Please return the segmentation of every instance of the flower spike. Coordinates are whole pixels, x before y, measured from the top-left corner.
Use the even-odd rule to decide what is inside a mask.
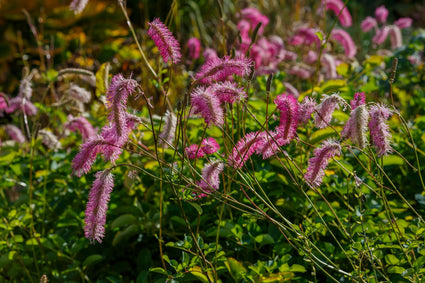
[[[171,63],[175,64],[179,63],[181,58],[180,47],[179,43],[165,25],[157,18],[148,24],[150,27],[148,31],[148,35],[152,38],[159,50],[162,57],[165,62],[171,61]]]

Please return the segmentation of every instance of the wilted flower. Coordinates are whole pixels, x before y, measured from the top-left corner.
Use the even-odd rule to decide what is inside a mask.
[[[366,133],[367,129],[367,125],[369,114],[367,110],[365,104],[359,105],[351,111],[350,117],[341,133],[342,137],[346,137],[350,139],[352,143],[358,145],[362,149],[366,147],[367,143]]]
[[[167,111],[164,120],[164,126],[162,131],[159,135],[159,140],[158,144],[163,147],[166,148],[174,141],[176,128],[177,126],[177,119],[176,115],[168,110]]]
[[[72,99],[83,103],[87,103],[90,102],[91,98],[91,93],[88,91],[86,89],[74,84],[72,84],[70,88],[66,91],[66,95],[70,97]]]

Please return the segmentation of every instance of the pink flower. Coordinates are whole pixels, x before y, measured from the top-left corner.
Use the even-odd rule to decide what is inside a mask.
[[[334,79],[338,77],[336,70],[336,61],[334,57],[332,55],[325,53],[322,57],[322,62],[324,66],[324,68],[326,72],[326,77],[330,79]]]
[[[127,102],[129,96],[135,91],[138,86],[138,84],[135,80],[131,79],[125,79],[122,74],[118,74],[113,77],[107,91],[107,105],[109,112],[108,119],[115,128],[115,134],[117,138],[127,131],[126,126]]]
[[[39,130],[38,133],[41,137],[42,139],[42,143],[48,148],[54,150],[61,148],[61,144],[57,137],[50,131],[49,131],[42,129],[43,130]]]
[[[72,162],[73,174],[80,177],[84,174],[87,174],[90,170],[92,165],[96,159],[97,154],[103,151],[105,146],[109,146],[101,136],[93,136],[80,146],[80,150],[78,154],[74,158]]]
[[[250,39],[249,34],[249,33],[251,29],[251,25],[249,21],[243,19],[238,22],[237,27],[240,33],[240,35],[242,39],[242,41],[245,41],[246,39]]]
[[[196,144],[193,144],[185,148],[185,151],[189,159],[195,159],[204,157],[205,153],[204,152],[201,148],[202,147]]]
[[[391,44],[391,49],[395,49],[401,47],[402,45],[402,38],[401,31],[399,27],[395,25],[391,25],[389,29],[389,32]]]
[[[216,125],[222,125],[224,122],[224,117],[223,110],[220,105],[220,101],[218,97],[214,93],[211,87],[204,87],[200,86],[195,89],[191,94],[191,98],[192,110],[193,114],[200,114],[204,118],[206,123],[209,125],[213,123]]]
[[[299,108],[299,123],[302,124],[306,124],[311,118],[311,116],[314,111],[316,107],[316,102],[310,97],[306,96],[301,104]]]
[[[278,95],[274,102],[279,110],[281,115],[280,118],[280,124],[276,130],[279,135],[283,140],[283,144],[288,144],[295,136],[298,124],[299,116],[298,110],[299,106],[298,101],[291,95],[282,94]]]
[[[321,102],[317,107],[317,112],[315,116],[316,127],[320,128],[324,128],[328,126],[332,118],[332,115],[335,109],[342,105],[344,106],[344,108],[348,105],[345,101],[345,100],[340,97],[339,94],[336,93],[329,96],[325,94],[321,101]]]
[[[17,142],[18,143],[23,143],[27,140],[26,139],[21,130],[17,127],[13,125],[9,124],[7,125],[6,125],[5,129],[7,133],[11,138],[13,140]]]
[[[313,51],[314,50],[309,50],[307,54],[307,56],[305,60],[305,61],[307,64],[311,64],[317,61],[318,60],[318,56],[317,52]]]
[[[342,0],[322,0],[322,5],[325,5],[326,10],[330,10],[333,11],[336,16],[340,15],[339,16],[338,18],[341,25],[346,28],[351,26],[352,24],[352,18],[350,13]]]
[[[377,22],[375,18],[368,16],[363,20],[361,24],[361,28],[363,32],[367,32],[371,30],[372,28],[376,28],[377,26]]]
[[[212,154],[216,152],[217,152],[220,147],[219,145],[214,138],[210,137],[208,137],[201,142],[201,146],[202,151],[206,154]]]
[[[30,101],[25,98],[18,96],[13,98],[9,100],[9,105],[6,109],[6,113],[12,113],[18,110],[20,110],[25,114],[31,116],[33,116],[37,114],[38,110],[38,108]]]
[[[148,31],[148,35],[152,38],[159,50],[162,57],[165,62],[171,61],[174,65],[181,61],[180,60],[181,56],[179,43],[165,25],[157,18],[153,20],[155,21],[149,23],[150,27]]]
[[[203,53],[204,60],[207,61],[213,58],[218,58],[217,52],[214,49],[210,48],[205,48],[204,52]]]
[[[385,123],[392,114],[392,112],[390,109],[383,105],[376,104],[371,106],[369,112],[371,120],[369,122],[369,126],[372,144],[373,144],[377,152],[378,157],[381,157],[392,151],[391,150],[390,141],[391,136],[388,125]]]
[[[84,88],[78,86],[73,84],[66,92],[66,96],[67,95],[72,99],[83,103],[87,103],[90,102],[91,98],[91,93]]]
[[[85,213],[85,237],[90,240],[91,244],[97,241],[101,243],[104,236],[105,230],[104,226],[106,222],[106,215],[108,208],[108,203],[110,199],[110,195],[113,189],[114,183],[113,176],[110,172],[110,169],[105,169],[107,170],[97,172],[95,176],[96,176],[96,180],[94,182],[89,194],[89,201],[88,201]]]
[[[328,160],[335,156],[339,156],[341,152],[341,146],[338,142],[331,140],[327,140],[323,142],[322,147],[314,149],[314,157],[309,160],[308,165],[307,171],[304,176],[305,180],[311,185],[317,187],[321,185],[324,174],[324,170],[328,164]]]
[[[400,18],[394,22],[394,25],[398,26],[401,30],[402,29],[406,28],[411,27],[412,23],[412,19],[407,17],[402,17],[404,18]]]
[[[303,79],[309,79],[311,76],[312,70],[308,68],[303,66],[295,65],[289,70],[289,74],[297,76]]]
[[[295,36],[291,39],[290,44],[295,45],[297,45],[304,44],[309,46],[315,43],[318,48],[321,44],[320,40],[316,33],[318,30],[312,28],[306,27],[302,27],[297,30],[297,31]]]
[[[203,169],[202,170],[202,180],[198,181],[197,185],[198,185],[201,190],[201,193],[197,193],[197,197],[203,197],[209,195],[205,193],[210,193],[216,190],[218,190],[220,182],[219,176],[223,170],[224,169],[224,165],[223,163],[219,161],[215,161],[210,164],[205,165]]]
[[[224,102],[231,103],[238,102],[247,97],[247,95],[243,88],[238,88],[237,84],[233,82],[225,81],[227,82],[222,82],[216,83],[211,86],[215,96],[219,98],[219,99],[223,104]]]
[[[159,135],[159,145],[164,147],[165,148],[166,148],[171,144],[173,143],[175,137],[175,133],[177,125],[177,119],[176,115],[168,110],[167,109],[165,116],[164,122],[164,126],[162,131]]]
[[[236,145],[233,149],[232,154],[229,158],[229,163],[236,169],[241,168],[250,157],[257,149],[263,145],[264,140],[262,136],[257,132],[251,132],[253,133],[246,134],[245,137],[238,141]]]
[[[88,0],[73,0],[71,4],[70,5],[70,9],[72,12],[73,10],[75,14],[80,14],[84,9],[88,2]]]
[[[336,28],[332,30],[331,37],[337,41],[344,47],[345,51],[345,55],[349,58],[354,58],[356,54],[357,50],[356,46],[350,35],[344,30]]]
[[[365,105],[366,102],[365,97],[365,93],[363,92],[358,92],[356,93],[355,93],[354,97],[350,102],[351,109],[353,110],[357,107],[361,105]]]
[[[263,156],[263,159],[267,159],[279,152],[281,146],[285,145],[289,142],[288,139],[282,137],[282,130],[278,128],[276,131],[264,132],[259,133],[256,143],[256,149],[255,153],[259,154]]]
[[[215,81],[221,81],[226,80],[229,76],[234,75],[243,76],[247,76],[251,73],[251,69],[253,64],[251,59],[243,57],[238,57],[233,59],[229,57],[224,57],[223,59],[216,57],[211,57],[201,67],[200,71],[196,74],[196,78],[200,83],[209,84]]]
[[[390,28],[389,26],[385,26],[380,29],[377,30],[375,35],[372,39],[372,43],[373,42],[379,45],[383,43],[387,38],[389,33]]]
[[[385,23],[387,19],[387,17],[389,13],[387,9],[386,9],[384,5],[380,6],[375,10],[375,16],[378,22],[383,23]]]
[[[91,137],[95,135],[95,132],[92,125],[91,124],[85,117],[81,116],[76,118],[74,117],[70,114],[69,116],[68,114],[68,121],[65,125],[64,127],[70,129],[68,130],[74,131],[79,130],[82,136],[83,140],[84,141],[88,140]]]
[[[269,24],[269,19],[264,15],[260,13],[257,9],[250,7],[246,8],[241,11],[241,18],[249,21],[251,25],[252,30],[253,29],[261,22],[261,26],[259,30],[258,31],[258,35],[262,34],[264,30],[264,27]]]
[[[352,143],[357,145],[362,149],[366,147],[367,143],[366,133],[367,129],[367,125],[369,114],[364,104],[361,104],[351,111],[350,117],[341,133],[342,137],[349,138],[352,142]]]
[[[193,37],[188,40],[187,45],[189,52],[189,57],[193,60],[199,59],[201,47],[201,43],[199,39],[195,37]]]

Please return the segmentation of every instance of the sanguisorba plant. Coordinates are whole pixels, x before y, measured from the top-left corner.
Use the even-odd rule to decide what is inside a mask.
[[[248,55],[252,44],[243,51],[231,56],[210,56],[195,74],[186,94],[179,100],[177,110],[167,103],[169,108],[163,118],[156,120],[146,94],[136,79],[118,74],[113,77],[107,91],[107,106],[109,113],[106,123],[97,135],[92,136],[83,143],[73,162],[74,175],[81,176],[89,172],[99,153],[111,165],[95,174],[96,179],[91,188],[85,216],[85,236],[92,242],[101,242],[104,236],[108,202],[113,191],[114,181],[113,170],[119,166],[130,166],[134,171],[130,174],[146,174],[168,185],[178,202],[211,199],[224,203],[249,215],[269,220],[305,260],[334,280],[343,277],[361,281],[365,273],[377,280],[381,278],[388,279],[386,271],[371,249],[365,249],[369,267],[365,268],[363,261],[347,247],[347,242],[356,242],[361,235],[349,233],[350,219],[342,219],[325,196],[321,188],[323,181],[330,181],[329,176],[338,172],[347,179],[347,184],[355,184],[355,190],[363,189],[374,192],[384,204],[389,224],[395,221],[387,199],[385,189],[402,196],[397,187],[386,174],[382,166],[382,157],[393,151],[388,121],[393,114],[399,115],[394,107],[368,101],[367,94],[360,92],[344,94],[353,98],[349,102],[337,92],[328,94],[314,92],[298,97],[288,93],[272,93],[272,75],[267,81],[266,91],[267,95],[266,112],[261,115],[255,114],[251,105],[252,83],[255,65]],[[276,203],[270,198],[264,184],[259,183],[255,172],[265,161],[275,164],[304,198],[323,227],[327,238],[347,261],[343,265],[322,249],[314,234],[304,230],[303,225],[276,207]],[[154,19],[149,25],[148,35],[154,42],[164,62],[170,65],[180,64],[181,56],[179,43],[165,25],[158,19]],[[117,163],[124,149],[146,158],[150,158],[158,163],[157,177],[153,175],[138,164],[126,162]],[[131,111],[127,101],[135,97],[142,97],[146,101],[148,117],[141,117]],[[203,274],[211,281],[218,279],[217,268],[206,259],[198,243],[197,248],[205,263]],[[152,144],[143,147],[132,133],[143,130],[152,133]],[[241,12],[249,21],[261,23],[265,16],[251,9]],[[399,245],[411,267],[412,259],[400,238]],[[188,133],[192,127],[200,127],[201,137],[194,137]],[[160,78],[146,59],[145,64],[156,81]],[[351,161],[364,172],[354,172],[348,169]],[[312,199],[313,193],[326,205],[319,207]],[[345,33],[336,31],[332,35],[344,42]],[[186,223],[194,243],[198,241],[190,225]],[[158,86],[168,103],[167,93],[159,81]],[[413,271],[408,276],[417,279],[420,271]],[[331,215],[333,220],[328,223],[323,214]],[[198,116],[204,123],[193,123]],[[337,9],[341,13],[338,7],[327,5],[327,9]],[[394,236],[400,237],[400,233],[393,229]],[[270,96],[275,96],[273,103],[269,103]],[[352,24],[347,18],[343,25]],[[313,135],[317,142],[311,143]],[[406,201],[406,206],[415,211]],[[348,57],[356,55],[350,51]],[[258,25],[256,31],[262,32]],[[208,274],[212,270],[213,278]],[[142,57],[146,58],[141,48]],[[332,163],[332,170],[327,169]]]

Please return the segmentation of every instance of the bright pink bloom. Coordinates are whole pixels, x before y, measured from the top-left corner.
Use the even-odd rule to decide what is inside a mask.
[[[257,9],[250,7],[249,7],[242,10],[241,11],[241,18],[249,21],[251,25],[252,30],[253,29],[261,22],[261,26],[259,30],[258,31],[258,35],[262,34],[264,30],[264,27],[269,24],[269,19],[264,15],[260,13]]]
[[[219,145],[214,138],[210,137],[208,137],[201,142],[201,150],[206,154],[212,154],[216,152],[217,152],[220,147]]]
[[[365,97],[365,93],[363,92],[358,92],[356,93],[355,93],[354,97],[350,102],[351,109],[353,110],[357,107],[361,105],[365,105],[366,102]]]
[[[185,148],[185,151],[189,159],[195,159],[204,157],[205,153],[201,148],[202,147],[196,144],[193,144]]]
[[[369,114],[364,104],[358,106],[352,110],[349,119],[345,125],[343,130],[341,133],[342,137],[345,137],[350,139],[352,143],[358,145],[362,149],[366,147],[367,143],[366,133],[367,129],[367,125]]]
[[[108,208],[108,203],[113,189],[114,183],[113,176],[110,172],[110,169],[105,169],[107,170],[97,172],[95,176],[96,176],[96,180],[94,182],[89,194],[89,201],[88,201],[85,213],[85,237],[90,240],[91,244],[97,241],[101,243],[104,236],[105,230],[104,226],[106,222],[106,215]]]
[[[18,110],[20,110],[25,114],[31,116],[36,115],[38,111],[38,108],[30,101],[25,98],[18,96],[13,98],[9,100],[9,105],[6,109],[6,113],[12,113]]]
[[[113,77],[107,91],[107,106],[110,113],[109,114],[108,119],[115,128],[115,132],[116,138],[120,137],[125,132],[127,132],[126,125],[127,103],[128,98],[131,94],[135,92],[136,88],[138,87],[138,83],[132,79],[125,79],[122,74],[118,74]]]
[[[70,97],[72,99],[83,103],[87,103],[90,102],[91,98],[91,93],[84,88],[80,87],[76,85],[72,84],[70,88],[66,91],[66,95]]]
[[[299,123],[302,124],[306,124],[311,118],[311,116],[314,111],[316,107],[316,102],[310,97],[306,96],[301,104],[299,108]]]
[[[387,9],[386,9],[384,5],[383,5],[379,7],[375,10],[375,16],[378,22],[383,23],[385,23],[387,19],[389,13]]]
[[[298,111],[299,105],[297,100],[291,95],[282,94],[277,96],[274,102],[279,110],[281,115],[280,118],[280,124],[276,130],[279,135],[283,140],[284,144],[288,144],[294,137],[296,133],[297,128],[299,119],[299,115]]]
[[[7,125],[6,125],[5,129],[7,133],[11,138],[13,140],[19,143],[23,143],[27,140],[26,139],[21,130],[17,127],[13,125],[9,124]]]
[[[318,30],[312,28],[306,27],[302,27],[297,30],[297,31],[295,36],[291,39],[290,44],[293,45],[297,45],[304,44],[309,46],[315,43],[318,48],[321,44],[320,40],[316,33]]]
[[[84,9],[88,2],[88,0],[73,0],[71,4],[70,5],[70,9],[72,12],[73,10],[75,14],[80,14]]]
[[[224,102],[231,103],[238,102],[247,97],[247,95],[243,88],[239,88],[236,83],[227,81],[226,82],[222,82],[216,83],[211,86],[215,96],[219,98],[220,101],[224,103]]]
[[[200,83],[209,84],[215,81],[221,81],[226,80],[229,76],[233,75],[244,76],[248,76],[251,72],[251,70],[253,63],[249,58],[242,57],[238,57],[233,59],[229,57],[224,57],[223,59],[216,57],[210,57],[207,62],[202,65],[200,71],[196,74],[196,78]]]
[[[373,144],[377,152],[378,157],[381,157],[392,151],[391,150],[390,141],[391,135],[389,129],[389,127],[386,122],[392,114],[392,111],[388,108],[386,106],[377,104],[371,106],[369,112],[371,120],[370,119],[369,126],[370,132],[372,144]]]
[[[199,58],[200,54],[201,47],[201,43],[199,39],[195,37],[193,37],[188,40],[187,45],[189,51],[189,55],[190,59],[195,60]]]
[[[315,116],[316,127],[320,128],[324,128],[328,126],[332,118],[332,115],[335,109],[342,105],[344,106],[344,108],[348,105],[345,101],[345,100],[340,97],[339,94],[335,93],[329,96],[325,94],[321,101],[321,102],[317,107],[317,112]]]
[[[329,160],[335,156],[339,156],[341,152],[341,146],[338,142],[331,140],[327,140],[323,142],[322,147],[314,149],[314,157],[309,160],[309,164],[307,170],[304,176],[305,180],[311,185],[317,187],[321,185],[324,174],[324,169],[327,167]]]
[[[193,114],[200,114],[204,118],[206,123],[209,125],[213,123],[216,125],[222,125],[224,122],[224,117],[223,110],[220,105],[220,101],[218,97],[214,93],[211,87],[204,87],[200,86],[195,89],[191,94],[191,98],[192,110]]]
[[[263,156],[263,159],[267,159],[279,152],[280,148],[281,147],[289,142],[287,138],[283,138],[281,131],[282,131],[278,126],[278,129],[275,131],[264,132],[260,132],[257,138],[256,145],[255,144],[256,149],[255,153],[259,154]]]
[[[207,62],[209,60],[213,58],[218,58],[217,52],[214,49],[210,48],[205,48],[204,52],[203,53],[204,60]]]
[[[331,33],[331,37],[337,41],[344,47],[345,51],[345,55],[349,58],[354,58],[357,52],[357,49],[355,44],[351,37],[345,30],[336,28],[334,29],[333,29]]]
[[[245,135],[245,137],[239,140],[236,145],[233,149],[232,154],[229,158],[229,163],[236,169],[241,168],[250,157],[257,149],[263,145],[263,140],[262,136],[257,132],[253,132]]]
[[[390,30],[390,28],[389,26],[385,26],[380,29],[377,30],[375,35],[372,39],[372,43],[373,42],[379,45],[383,43],[387,38]]]
[[[342,26],[346,28],[351,26],[352,24],[352,18],[350,13],[342,0],[322,0],[322,5],[325,5],[326,10],[330,10],[333,11],[336,16],[340,15],[339,16],[338,18],[341,25]]]
[[[216,190],[218,190],[220,183],[219,175],[220,175],[224,168],[224,164],[220,161],[216,161],[212,163],[205,165],[203,169],[202,170],[202,180],[200,180],[197,184],[203,193],[196,195],[200,197],[206,196],[209,195],[204,193],[210,193]]]
[[[159,50],[162,57],[165,62],[171,61],[171,63],[176,64],[180,61],[181,56],[179,43],[165,25],[157,18],[153,20],[155,21],[149,23],[150,28],[147,33],[152,39],[155,43]]]
[[[246,39],[250,39],[249,33],[251,29],[251,25],[249,21],[243,19],[239,21],[237,27],[240,33],[240,35],[242,39],[242,41],[245,41]]]
[[[72,131],[74,131],[79,130],[82,136],[83,140],[84,141],[88,140],[91,137],[95,135],[95,132],[92,125],[91,124],[85,117],[81,116],[76,118],[74,117],[70,114],[69,116],[68,114],[68,122],[66,123],[65,128],[67,128]]]
[[[73,174],[80,177],[84,174],[87,174],[90,170],[93,163],[95,162],[97,154],[103,151],[104,147],[109,145],[105,141],[101,136],[93,136],[80,146],[80,150],[78,154],[74,158],[72,162]]]
[[[159,135],[159,140],[158,144],[163,147],[166,148],[171,144],[173,143],[175,137],[175,133],[177,125],[177,119],[176,115],[168,110],[167,111],[164,120],[164,126],[162,131]]]
[[[402,29],[406,28],[411,27],[412,23],[412,19],[407,17],[402,17],[404,18],[400,18],[394,22],[394,25],[398,26],[401,30]]]
[[[307,64],[311,64],[317,61],[318,60],[318,56],[317,52],[313,51],[314,50],[309,50],[306,58],[305,61]]]
[[[368,16],[363,20],[361,24],[361,28],[363,32],[367,32],[371,30],[372,28],[376,28],[378,24],[377,23],[376,19],[372,17]]]
[[[402,45],[402,36],[401,31],[399,27],[395,25],[391,25],[389,31],[390,38],[391,44],[391,49],[395,49],[401,47]]]

